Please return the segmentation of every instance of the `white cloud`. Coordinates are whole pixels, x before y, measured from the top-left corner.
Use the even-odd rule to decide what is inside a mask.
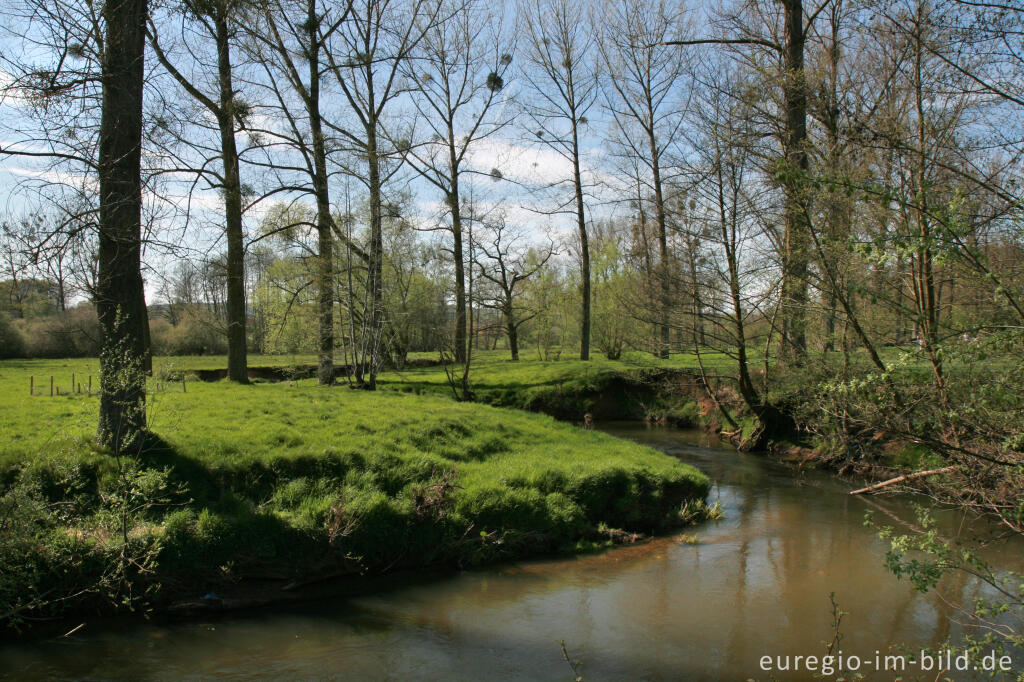
[[[572,164],[561,155],[550,149],[541,147],[535,148],[507,141],[495,140],[484,140],[477,143],[471,150],[469,156],[470,165],[477,171],[486,173],[493,169],[499,170],[503,177],[518,183],[547,185],[567,181],[572,178]]]

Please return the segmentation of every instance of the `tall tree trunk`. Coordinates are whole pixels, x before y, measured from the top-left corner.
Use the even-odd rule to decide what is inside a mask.
[[[591,276],[589,244],[585,220],[583,191],[581,176],[577,124],[573,110],[572,134],[573,172],[576,206],[577,227],[580,241],[581,269],[581,342],[580,359],[586,361],[590,359],[591,319]]]
[[[244,253],[241,185],[238,153],[235,138],[235,117],[228,19],[224,6],[217,10],[216,25],[220,103],[218,114],[218,123],[220,132],[223,169],[225,214],[227,243],[227,297],[228,379],[243,384],[248,382]]]
[[[736,246],[735,229],[730,223],[726,208],[724,180],[719,169],[718,194],[720,234],[726,257],[730,302],[732,308],[736,358],[737,362],[739,392],[745,403],[755,412],[760,407],[762,402],[750,376],[742,295],[739,274],[739,265],[735,250]]]
[[[376,390],[376,377],[379,366],[378,356],[383,317],[383,296],[382,267],[383,263],[382,210],[382,193],[377,142],[377,122],[373,118],[367,126],[367,144],[370,216],[370,248],[368,268],[368,282],[371,306],[368,331],[370,336],[371,352],[368,358],[369,379],[366,388]]]
[[[670,304],[670,276],[667,240],[667,223],[661,174],[660,158],[654,126],[655,115],[649,89],[648,87],[646,104],[649,126],[646,130],[651,158],[651,165],[659,248],[659,264],[657,270],[661,294],[658,304],[660,343],[656,353],[657,357],[665,359],[669,357],[671,339],[670,334],[669,308]]]
[[[827,192],[827,216],[828,220],[827,245],[823,255],[823,268],[833,273],[826,295],[824,352],[829,353],[835,351],[836,321],[838,310],[838,297],[840,293],[837,289],[843,279],[839,274],[840,248],[849,233],[850,216],[851,208],[849,202],[836,186]],[[823,103],[822,122],[826,135],[826,160],[828,173],[836,181],[842,174],[842,153],[839,128],[839,74],[841,54],[840,49],[840,19],[843,9],[842,0],[834,0],[831,10],[831,33],[828,48],[828,89]],[[813,224],[808,227],[813,232]]]
[[[828,289],[826,293],[824,351],[827,353],[835,350],[835,331],[839,291],[837,287],[844,286],[839,271],[839,245],[843,243],[849,231],[849,208],[839,190],[833,189],[828,193],[828,230],[825,244],[821,254],[823,268],[831,274],[828,280]],[[833,176],[838,176],[840,159],[837,119],[830,113],[826,122],[826,134],[829,159],[829,170]],[[807,231],[812,232],[813,227],[809,225]]]
[[[332,385],[334,381],[334,336],[333,307],[334,299],[333,246],[325,143],[319,106],[320,84],[320,69],[319,18],[316,13],[315,0],[309,0],[307,22],[309,46],[309,72],[310,80],[308,105],[313,146],[314,168],[313,184],[317,208],[317,220],[316,225],[318,240],[317,274],[318,326],[318,384],[323,385]]]
[[[806,311],[808,296],[808,218],[805,210],[803,185],[808,167],[807,144],[807,98],[804,68],[804,34],[802,0],[784,0],[786,39],[784,61],[785,138],[783,143],[786,163],[784,180],[785,202],[785,226],[783,264],[782,311],[782,357],[801,362],[806,356]]]
[[[466,360],[467,329],[466,308],[466,290],[463,245],[463,228],[462,224],[458,161],[455,146],[455,134],[449,118],[448,138],[450,189],[447,199],[451,213],[453,240],[453,257],[455,269],[456,287],[454,350],[455,362],[463,364]]]
[[[658,230],[659,256],[660,260],[658,270],[658,274],[661,292],[659,307],[660,345],[656,356],[665,359],[669,358],[670,346],[670,322],[669,318],[670,300],[670,279],[669,256],[667,242],[667,221],[665,209],[661,176],[660,161],[653,129],[649,134],[649,140],[652,157],[652,172],[655,196],[656,218]]]
[[[102,331],[102,348],[100,362],[100,403],[98,437],[101,444],[120,452],[138,441],[146,427],[145,402],[145,369],[148,333],[141,267],[141,153],[145,31],[147,11],[147,0],[107,0],[103,9],[106,31],[105,59],[102,76],[103,93],[99,145],[100,216],[99,225],[99,262],[96,291],[96,303]]]
[[[458,209],[453,209],[452,214],[453,230],[453,255],[456,285],[455,292],[454,357],[456,364],[465,363],[467,342],[466,331],[467,326],[465,274],[462,227]]]
[[[452,258],[455,262],[455,360],[457,364],[465,363],[466,359],[466,265],[462,248],[462,196],[459,185],[459,157],[455,147],[456,137],[455,130],[452,126],[453,116],[450,112],[447,122],[447,145],[449,153],[449,193],[446,200],[452,213]]]
[[[921,323],[923,344],[933,370],[933,380],[941,398],[945,401],[945,385],[942,359],[938,347],[939,316],[937,303],[933,253],[931,248],[932,234],[929,214],[928,161],[926,149],[929,139],[925,108],[923,86],[923,34],[925,18],[924,2],[918,2],[915,27],[914,76],[917,133],[916,168],[912,175],[915,186],[917,206],[915,212],[918,244],[915,282],[917,307]]]

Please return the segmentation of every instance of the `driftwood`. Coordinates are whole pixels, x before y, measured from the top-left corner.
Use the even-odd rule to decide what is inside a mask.
[[[876,491],[876,490],[907,481],[944,473],[948,473],[958,468],[958,464],[941,468],[923,471],[903,475],[860,489],[849,492],[852,495],[857,495]]]

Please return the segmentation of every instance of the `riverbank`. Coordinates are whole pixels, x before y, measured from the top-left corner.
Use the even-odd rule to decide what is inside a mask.
[[[944,466],[944,459],[914,435],[858,423],[852,416],[857,405],[839,405],[835,392],[837,370],[866,379],[874,369],[865,354],[851,353],[844,369],[834,364],[841,358],[821,356],[802,366],[772,367],[766,377],[764,368],[752,370],[751,376],[762,396],[790,420],[793,429],[767,437],[735,387],[734,360],[720,353],[678,354],[664,361],[635,351],[614,362],[600,357],[584,362],[568,357],[556,361],[524,360],[514,363],[501,354],[486,353],[473,364],[470,381],[476,402],[543,413],[578,424],[587,413],[598,422],[624,420],[710,431],[741,450],[762,451],[803,468],[821,468],[852,482],[853,487]],[[380,384],[382,390],[451,396],[452,391],[444,367],[426,365],[383,373]],[[886,360],[895,368],[887,380],[920,404],[930,381],[930,370],[922,359],[909,358],[903,350],[886,348]],[[965,368],[952,360],[947,365],[951,375],[968,387],[975,385],[978,376],[959,378]],[[874,390],[870,382],[862,379],[857,390],[869,394]],[[837,424],[836,414],[845,412],[852,417],[846,424]],[[945,482],[948,477],[938,476],[929,482]]]
[[[829,596],[832,592],[843,611],[843,652],[870,658],[898,643],[913,652],[926,647],[937,651],[968,630],[952,604],[977,598],[979,582],[975,576],[947,576],[940,592],[920,593],[887,571],[883,557],[891,545],[863,522],[869,510],[901,528],[918,520],[910,498],[849,498],[846,485],[819,471],[798,476],[772,458],[723,449],[705,433],[627,423],[605,425],[611,434],[660,449],[705,471],[716,482],[711,497],[724,508],[724,519],[687,530],[689,541],[670,534],[612,551],[503,564],[465,572],[393,574],[362,589],[251,612],[203,613],[201,617],[72,621],[61,633],[86,621],[87,625],[69,637],[41,642],[0,644],[0,679],[82,679],[311,678],[378,679],[385,660],[389,676],[405,679],[565,680],[571,672],[562,657],[558,640],[564,640],[571,659],[582,661],[581,675],[588,680],[765,679],[759,662],[766,651],[822,656],[833,633]],[[984,557],[1000,569],[1017,569],[1024,561],[1022,542],[1013,541],[983,548]],[[963,518],[949,510],[938,512],[936,529],[943,535],[962,534]]]
[[[0,600],[21,609],[49,589],[61,593],[85,592],[87,609],[102,610],[118,600],[160,608],[219,609],[291,598],[307,585],[401,570],[481,565],[511,559],[599,547],[683,524],[705,512],[689,501],[703,499],[709,485],[703,476],[651,451],[577,428],[588,414],[595,423],[624,420],[704,429],[719,434],[743,450],[758,426],[729,380],[730,359],[721,355],[677,356],[665,361],[634,353],[621,360],[508,361],[499,354],[483,355],[472,368],[473,402],[455,402],[446,369],[419,357],[403,369],[383,372],[376,393],[319,387],[308,375],[309,356],[253,358],[258,380],[246,387],[215,380],[225,358],[157,358],[150,388],[150,423],[155,434],[138,453],[143,470],[126,469],[91,445],[96,398],[87,390],[96,360],[14,361],[0,363],[1,408],[0,490],[24,537],[0,585]],[[854,453],[808,429],[767,444],[776,457],[859,480],[875,481],[933,465],[935,457],[926,447],[885,434]],[[821,377],[806,369],[772,374],[772,399],[797,411],[818,391]],[[797,423],[804,427],[817,417],[808,410]],[[108,577],[112,556],[120,563]]]
[[[471,566],[609,544],[622,532],[653,533],[698,519],[710,483],[704,475],[664,453],[535,414],[455,401],[438,396],[325,389],[308,380],[233,385],[226,382],[170,381],[161,360],[151,384],[150,423],[153,434],[132,457],[117,459],[91,445],[98,397],[87,392],[88,378],[96,369],[87,360],[50,363],[0,362],[0,491],[5,530],[0,558],[0,614],[10,624],[23,617],[53,618],[69,612],[98,613],[126,608],[165,609],[179,601],[226,604],[263,580],[280,586],[417,568]],[[31,375],[37,377],[35,395],[28,396]],[[61,390],[48,393],[51,374]]]

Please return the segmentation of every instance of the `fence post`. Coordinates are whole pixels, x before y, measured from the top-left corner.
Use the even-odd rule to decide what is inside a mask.
[[[34,395],[34,375],[30,375],[30,396]]]
[[[71,389],[70,393],[74,394],[75,390],[75,387],[76,383],[75,379],[76,379],[75,373],[73,371],[72,376]]]
[[[91,395],[91,386],[92,384],[91,375],[89,375],[88,380],[88,391],[90,397]]]
[[[53,397],[54,393],[54,378],[51,374],[50,379],[50,396]]]

